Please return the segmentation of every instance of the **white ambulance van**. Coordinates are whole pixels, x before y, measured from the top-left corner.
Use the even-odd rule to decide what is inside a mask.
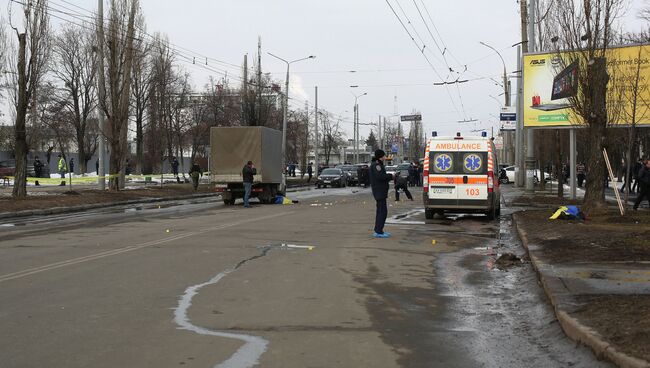
[[[426,218],[431,220],[437,212],[441,216],[444,212],[465,213],[485,213],[489,219],[496,219],[500,214],[500,191],[498,179],[498,165],[495,146],[484,132],[482,137],[464,137],[459,133],[454,137],[437,137],[434,131],[434,137],[428,141],[425,152],[423,172],[423,196]]]

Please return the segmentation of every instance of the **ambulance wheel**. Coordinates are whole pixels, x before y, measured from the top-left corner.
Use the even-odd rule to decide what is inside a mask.
[[[433,219],[435,215],[436,212],[432,209],[425,209],[425,218],[428,219]]]
[[[494,207],[486,213],[488,220],[495,220],[499,215],[497,209],[497,207]]]

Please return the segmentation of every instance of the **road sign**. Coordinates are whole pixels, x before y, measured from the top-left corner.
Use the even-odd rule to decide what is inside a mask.
[[[501,127],[501,131],[512,131],[516,130],[517,118],[516,107],[505,107],[501,109],[500,117]]]
[[[391,149],[392,153],[398,153],[399,149],[399,146],[396,144],[392,144],[392,145]]]
[[[413,115],[403,115],[401,116],[401,120],[402,122],[407,121],[421,121],[422,119],[422,115],[420,114],[417,114]]]

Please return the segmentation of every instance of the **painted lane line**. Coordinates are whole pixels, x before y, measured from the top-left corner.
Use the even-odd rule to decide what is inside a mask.
[[[191,331],[199,334],[239,340],[245,342],[230,358],[223,362],[215,365],[215,368],[245,368],[252,367],[259,363],[259,359],[266,350],[268,341],[260,337],[248,335],[214,331],[201,327],[193,325],[189,320],[188,313],[193,298],[201,288],[218,283],[223,278],[236,270],[231,269],[220,273],[208,281],[204,283],[192,286],[187,288],[182,296],[179,300],[178,305],[174,312],[174,321],[183,329]]]
[[[228,224],[219,225],[194,232],[177,235],[170,237],[138,244],[85,256],[62,261],[42,266],[24,270],[0,276],[0,283],[48,271],[81,263],[97,260],[103,258],[137,250],[157,245],[163,244],[193,236],[200,235],[208,232],[215,231],[252,222],[264,220],[291,214],[293,212],[288,212],[248,219]]]

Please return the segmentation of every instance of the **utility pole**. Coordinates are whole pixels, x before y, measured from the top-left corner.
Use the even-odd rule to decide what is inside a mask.
[[[257,94],[258,96],[256,108],[256,114],[258,123],[261,124],[262,118],[262,76],[261,55],[261,51],[262,45],[261,40],[261,36],[258,36],[258,52],[257,75]]]
[[[318,107],[318,86],[315,86],[315,120],[314,118],[315,124],[315,167],[316,177],[318,177],[319,169],[319,141],[318,118],[319,114]]]
[[[244,55],[243,70],[243,89],[241,98],[242,102],[242,122],[244,126],[248,126],[249,124],[247,117],[248,101],[248,69],[247,54]]]
[[[534,192],[535,189],[534,184],[534,176],[536,163],[535,159],[534,144],[534,130],[531,128],[527,128],[526,173],[526,191],[530,192]],[[529,28],[528,33],[528,48],[530,52],[536,52],[535,37],[535,26],[536,18],[537,0],[530,0],[529,5],[529,17],[528,24]],[[539,180],[545,180],[542,176]]]
[[[524,43],[517,48],[517,61],[519,68],[522,72],[519,80],[517,84],[517,115],[515,137],[515,185],[518,187],[524,187],[525,177],[523,168],[524,158],[523,160],[524,153],[523,148],[524,144],[523,131],[523,66],[522,50]]]
[[[98,167],[98,185],[100,190],[103,191],[106,189],[105,173],[105,155],[106,151],[105,146],[105,121],[104,106],[106,101],[105,92],[104,57],[104,42],[103,11],[103,0],[98,0],[97,28],[98,70],[98,84],[99,112],[98,116],[100,133],[98,149],[99,150],[98,157],[99,164]]]

